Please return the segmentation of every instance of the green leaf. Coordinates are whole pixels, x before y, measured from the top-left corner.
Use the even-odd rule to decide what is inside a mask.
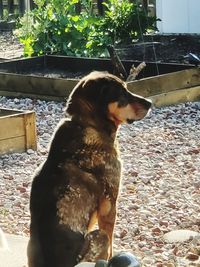
[[[77,14],[76,16],[72,16],[71,19],[75,22],[79,21],[79,16]]]

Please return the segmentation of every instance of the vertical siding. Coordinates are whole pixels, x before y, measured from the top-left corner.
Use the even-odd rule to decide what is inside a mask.
[[[157,17],[161,19],[162,21],[157,24],[160,33],[200,33],[200,0],[157,0],[156,3],[156,9]]]
[[[188,0],[188,4],[189,8],[188,7],[189,19],[189,33],[200,33],[200,0]]]

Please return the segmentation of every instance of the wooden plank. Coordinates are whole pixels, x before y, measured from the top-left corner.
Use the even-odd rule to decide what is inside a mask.
[[[3,91],[8,91],[13,93],[18,92],[28,94],[35,94],[39,96],[42,95],[61,97],[65,97],[68,96],[71,91],[78,82],[78,80],[74,79],[67,79],[53,78],[41,77],[17,74],[13,74],[9,73],[10,74],[2,73],[0,71],[0,94],[2,90]]]
[[[26,150],[30,148],[34,150],[36,150],[37,146],[36,139],[35,112],[29,111],[21,111],[5,109],[0,109],[1,113],[5,115],[6,116],[0,116],[0,154],[15,152],[21,152]]]
[[[141,95],[145,97],[151,96],[168,92],[181,89],[188,88],[200,85],[200,68],[191,68],[193,69],[189,69],[172,73],[166,74],[161,75],[132,82],[127,82],[128,89],[134,93]]]
[[[4,140],[0,140],[0,154],[5,154],[17,152],[20,153],[24,151],[25,151],[25,136],[18,136],[20,137],[16,137]]]
[[[26,149],[30,149],[37,150],[36,130],[36,128],[35,121],[36,123],[35,113],[33,112],[31,112],[29,113],[24,114],[24,119],[25,137],[25,143]]]
[[[180,90],[173,91],[166,93],[153,96],[150,97],[151,101],[152,100],[155,107],[161,107],[171,105],[175,105],[181,103],[189,102],[200,101],[200,86],[196,86],[198,87],[194,87]]]
[[[43,96],[59,98],[67,97],[71,91],[78,82],[78,79],[68,79],[52,78],[24,75],[8,73],[0,73],[0,94],[4,95],[8,94],[13,95],[20,94],[28,96],[45,97]],[[165,93],[171,91],[200,85],[200,68],[192,68],[184,70],[152,77],[139,80],[127,83],[129,89],[133,92],[146,97],[152,95],[156,95],[160,93]]]
[[[24,119],[22,114],[17,114],[19,115],[14,115],[3,117],[1,117],[0,122],[0,140],[4,140],[10,138],[21,136],[23,136],[25,131],[24,130]]]
[[[0,96],[13,97],[22,98],[20,97],[24,98],[28,98],[27,97],[34,99],[38,99],[48,101],[65,101],[67,96],[59,96],[61,97],[54,96],[42,95],[27,93],[20,92],[16,92],[2,91],[0,89]]]
[[[22,111],[12,110],[10,109],[0,108],[0,118],[3,117],[9,116],[12,115],[22,114]]]

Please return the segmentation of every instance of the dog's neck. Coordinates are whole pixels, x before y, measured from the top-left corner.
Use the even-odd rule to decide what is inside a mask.
[[[113,144],[115,142],[117,131],[118,129],[113,122],[107,119],[108,120],[96,119],[97,118],[93,119],[92,117],[83,118],[78,116],[72,116],[71,120],[76,123],[77,123],[82,126],[81,127],[86,129],[87,128],[93,129],[96,133],[100,133],[112,140]]]

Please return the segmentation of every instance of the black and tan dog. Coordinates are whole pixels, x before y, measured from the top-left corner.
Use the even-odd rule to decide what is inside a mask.
[[[80,261],[95,261],[99,259],[109,259],[112,255],[112,246],[113,232],[116,216],[116,203],[119,190],[121,171],[121,166],[115,139],[118,126],[123,123],[130,123],[144,118],[151,106],[151,102],[139,96],[132,94],[128,91],[124,82],[111,74],[100,72],[93,72],[81,80],[74,89],[69,98],[66,111],[71,116],[70,120],[64,119],[60,124],[52,140],[48,157],[34,177],[31,194],[30,207],[31,216],[30,239],[28,247],[28,257],[29,267],[72,267]],[[93,227],[97,221],[98,225],[95,231]]]

